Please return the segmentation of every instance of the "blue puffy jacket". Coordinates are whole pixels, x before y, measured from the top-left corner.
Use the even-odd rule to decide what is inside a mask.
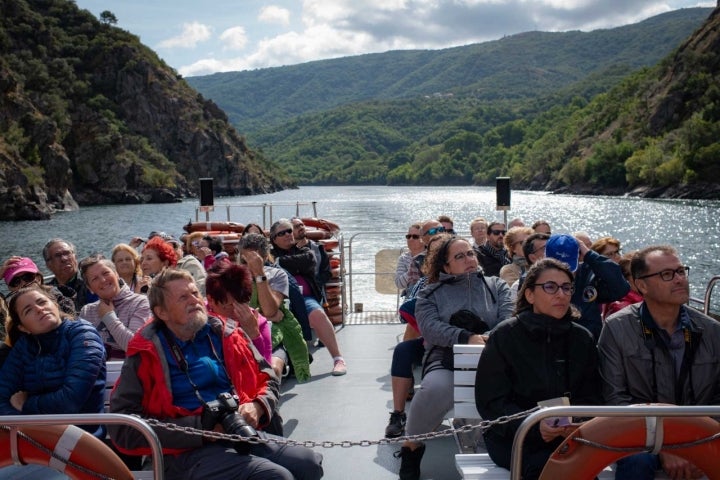
[[[56,330],[40,335],[22,335],[12,348],[0,371],[0,415],[86,413],[102,413],[104,408],[104,396],[106,372],[104,347],[97,331],[90,323],[84,320],[64,320]],[[10,404],[10,396],[19,391],[26,391],[29,395],[20,413]],[[104,431],[96,426],[82,426],[87,430],[99,436],[104,436]]]

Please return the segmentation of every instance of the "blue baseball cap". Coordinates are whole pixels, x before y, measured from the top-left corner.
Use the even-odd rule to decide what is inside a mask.
[[[578,268],[579,248],[578,242],[573,236],[566,234],[552,234],[548,240],[545,247],[545,256],[549,258],[553,258],[568,264],[571,271],[575,272]]]

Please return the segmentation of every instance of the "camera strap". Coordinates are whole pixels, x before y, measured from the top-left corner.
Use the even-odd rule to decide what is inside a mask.
[[[206,402],[200,393],[199,388],[193,381],[189,373],[189,364],[182,350],[175,340],[171,332],[168,331],[167,327],[163,325],[160,331],[168,344],[171,354],[179,368],[186,376],[196,396],[202,405],[206,405]],[[214,357],[225,373],[228,379],[232,393],[237,394],[231,378],[228,373],[223,362],[221,361],[210,336],[208,334],[207,338]]]

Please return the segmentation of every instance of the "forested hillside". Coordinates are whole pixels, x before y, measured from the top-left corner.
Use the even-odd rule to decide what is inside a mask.
[[[95,17],[69,0],[0,0],[0,179],[0,220],[47,218],[53,211],[79,208],[78,204],[161,202],[173,201],[197,191],[199,177],[216,177],[216,192],[222,194],[247,194],[273,191],[294,185],[291,179],[276,166],[251,150],[217,105],[203,98],[133,35]]]
[[[654,194],[667,192],[666,187],[713,177],[697,174],[698,160],[693,152],[690,164],[676,156],[680,142],[694,142],[681,148],[693,150],[700,140],[682,137],[684,118],[696,108],[714,109],[713,80],[717,85],[716,55],[712,49],[700,50],[692,41],[677,50],[699,26],[711,38],[720,30],[707,19],[712,9],[688,9],[662,15],[633,26],[590,33],[529,33],[485,44],[439,52],[392,52],[386,70],[376,67],[383,55],[373,55],[288,67],[292,74],[285,80],[282,69],[242,73],[262,77],[270,87],[242,95],[248,113],[260,105],[270,114],[247,119],[247,125],[273,121],[274,109],[308,111],[316,108],[324,111],[297,116],[281,125],[254,132],[247,129],[249,141],[288,169],[302,183],[335,184],[490,184],[498,174],[512,176],[514,185],[528,188],[621,193],[640,186]],[[400,77],[394,77],[394,63],[404,68],[418,56],[451,52],[462,60],[436,60],[435,76],[421,76],[419,68]],[[668,115],[648,117],[651,108],[646,102],[653,88],[664,95],[689,88],[671,102],[654,99]],[[698,74],[686,75],[672,87],[659,88],[656,83],[670,71],[685,71],[689,61]],[[486,75],[481,76],[471,57],[459,55],[466,48],[485,49]],[[674,189],[672,195],[718,196],[716,189],[704,187],[691,192]],[[714,129],[712,121],[703,125],[703,141],[711,140]],[[362,72],[373,72],[379,80],[371,89]],[[319,73],[311,79],[299,75],[313,64]],[[644,123],[656,124],[655,133],[645,135]],[[654,135],[669,128],[673,133],[663,140]],[[220,74],[204,78],[218,81],[229,76],[242,74]],[[272,103],[271,96],[285,88],[287,93]],[[364,96],[375,99],[347,103],[352,90],[355,101]],[[700,163],[707,167],[708,151],[702,150]],[[474,73],[465,77],[460,72],[467,64]],[[289,95],[291,82],[302,95]],[[658,152],[657,148],[668,148],[673,140],[675,150]],[[713,116],[705,111],[696,114],[707,120]],[[713,140],[699,148],[713,150]],[[322,109],[335,101],[343,106]],[[676,126],[662,126],[672,117]],[[475,82],[459,85],[471,77]],[[190,80],[202,90],[198,79]]]

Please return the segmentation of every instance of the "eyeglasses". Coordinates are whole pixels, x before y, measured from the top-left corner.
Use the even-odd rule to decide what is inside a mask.
[[[449,229],[445,229],[445,232],[451,234],[455,234],[455,230],[451,228]]]
[[[474,258],[476,255],[474,251],[473,250],[469,250],[469,251],[463,253],[463,252],[457,254],[453,256],[453,259],[457,261],[463,261],[467,259],[465,258]]]
[[[18,287],[22,284],[26,284],[30,283],[36,279],[36,273],[26,272],[25,273],[16,275],[13,277],[8,285],[10,288],[14,288]]]
[[[51,259],[58,260],[60,260],[65,257],[70,257],[75,254],[74,253],[73,251],[69,250],[65,250],[63,251],[57,252],[51,256]]]
[[[191,242],[191,245],[195,247],[200,247],[201,245],[201,241],[197,240],[195,240]]]
[[[674,270],[672,269],[662,270],[662,271],[638,277],[635,279],[644,279],[655,276],[660,276],[661,280],[667,282],[672,281],[675,277],[677,275],[683,278],[687,277],[689,270],[689,266],[682,266]]]
[[[287,229],[275,233],[275,235],[271,238],[276,238],[281,236],[285,236],[291,234],[292,234],[292,229]]]
[[[405,237],[407,239],[411,239],[417,240],[421,238],[421,236],[417,234],[406,234]]]
[[[506,234],[506,230],[499,230],[493,229],[489,231],[490,234],[495,235],[504,235]]]
[[[549,281],[544,283],[538,283],[528,286],[535,287],[542,287],[543,291],[551,295],[553,295],[557,293],[559,289],[566,295],[572,295],[575,290],[574,285],[568,282],[560,285],[553,281]]]
[[[430,229],[423,234],[424,235],[434,235],[438,233],[443,233],[446,231],[444,227],[442,226],[438,226],[440,227],[435,227]]]

